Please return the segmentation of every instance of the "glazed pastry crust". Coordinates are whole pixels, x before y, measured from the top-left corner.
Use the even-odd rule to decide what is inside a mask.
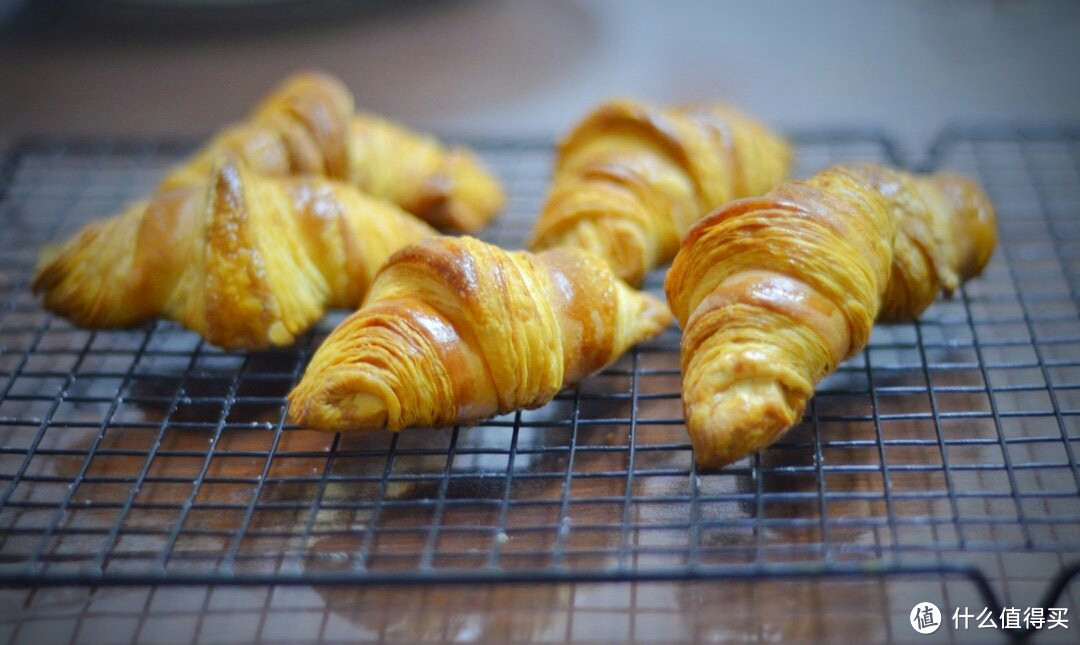
[[[301,382],[290,395],[290,418],[301,426],[333,431],[421,426],[441,426],[470,422],[522,408],[534,408],[549,402],[561,389],[613,361],[635,343],[655,335],[670,323],[671,315],[664,303],[619,281],[599,258],[575,249],[559,249],[536,254],[506,251],[471,238],[433,237],[400,250],[379,273],[362,307],[333,331],[313,357]]]
[[[436,232],[430,227],[389,203],[366,196],[350,185],[317,177],[285,178],[265,177],[248,169],[242,161],[226,157],[200,184],[189,178],[180,184],[162,188],[151,201],[137,202],[117,216],[93,222],[60,247],[45,250],[32,288],[43,294],[45,307],[79,325],[92,328],[124,327],[158,316],[172,319],[201,334],[208,342],[225,348],[256,349],[290,344],[322,315],[327,307],[356,307],[379,268],[395,250]]]
[[[646,272],[669,261],[678,250],[680,240],[694,222],[719,205],[736,198],[762,194],[784,179],[791,161],[791,149],[781,138],[731,107],[708,104],[663,108],[632,100],[614,100],[592,111],[559,146],[552,188],[534,228],[530,249],[541,249],[568,246],[586,249],[605,259],[619,277],[634,285],[640,284]]]
[[[763,197],[735,201],[717,210],[690,230],[669,272],[665,286],[670,305],[684,332],[681,347],[684,414],[699,465],[722,466],[769,445],[800,419],[816,384],[844,360],[863,350],[875,319],[910,320],[922,313],[941,291],[948,293],[983,269],[996,243],[994,209],[983,191],[968,178],[946,173],[921,177],[869,163],[833,167],[804,182],[787,182]]]

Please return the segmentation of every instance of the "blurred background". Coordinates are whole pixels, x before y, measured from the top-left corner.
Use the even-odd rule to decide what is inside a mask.
[[[716,97],[729,100],[779,127],[872,127],[892,133],[905,149],[919,151],[948,122],[1052,122],[1080,118],[1080,3],[1069,0],[753,1],[550,0],[543,2],[484,0],[312,0],[90,0],[51,2],[0,0],[0,144],[28,134],[197,138],[242,115],[283,76],[300,68],[320,68],[344,78],[362,107],[450,137],[552,138],[562,132],[593,104],[612,95],[630,95],[661,101]]]

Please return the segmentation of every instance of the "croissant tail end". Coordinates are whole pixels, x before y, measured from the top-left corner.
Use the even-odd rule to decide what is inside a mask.
[[[697,465],[703,468],[721,468],[767,446],[796,422],[801,415],[801,409],[794,409],[782,385],[775,381],[747,380],[710,394],[698,395],[687,392],[685,404],[685,415]]]
[[[372,388],[365,388],[362,383],[353,382],[348,385],[336,384],[334,378],[326,379],[321,376],[306,377],[289,396],[290,404],[289,416],[291,421],[304,428],[331,431],[370,430],[387,428],[390,414],[386,399]]]
[[[674,322],[674,316],[665,302],[648,294],[642,293],[638,306],[637,319],[642,328],[643,337],[652,337],[661,332]]]
[[[467,233],[482,229],[505,204],[505,194],[500,184],[473,154],[465,150],[454,150],[449,152],[442,170],[425,179],[418,195],[406,208],[439,229]]]
[[[487,224],[493,215],[504,207],[506,199],[505,193],[500,183],[473,153],[461,148],[450,151],[447,166],[452,185],[454,208],[461,211],[462,219],[469,222],[468,230],[480,228]]]
[[[41,251],[36,273],[31,284],[32,293],[43,295],[43,304],[46,309],[64,317],[81,326],[95,328],[114,328],[125,327],[138,322],[146,317],[151,306],[147,295],[137,291],[140,287],[138,276],[133,276],[130,245],[134,219],[117,217],[92,223],[63,245],[49,245]]]
[[[993,204],[982,188],[968,177],[947,172],[941,172],[932,176],[930,180],[937,184],[949,201],[953,209],[951,220],[953,227],[953,239],[958,246],[956,256],[956,268],[962,279],[966,280],[979,275],[989,260],[997,243],[996,216]]]

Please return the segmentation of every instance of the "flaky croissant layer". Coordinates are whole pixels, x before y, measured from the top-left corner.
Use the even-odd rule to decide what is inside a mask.
[[[697,224],[687,235],[664,284],[670,304],[684,331],[681,347],[684,414],[699,465],[722,466],[769,445],[800,419],[817,383],[865,346],[875,319],[909,320],[921,314],[942,290],[948,293],[983,269],[996,243],[994,209],[983,191],[970,179],[946,173],[921,177],[869,163],[833,167],[804,182],[787,182],[763,197],[731,202]]]
[[[313,357],[300,383],[290,395],[289,417],[298,425],[327,430],[339,430],[441,426],[474,421],[516,409],[537,407],[551,400],[562,388],[613,361],[635,343],[659,333],[672,319],[664,302],[625,286],[596,256],[573,249],[547,251],[539,254],[506,251],[471,238],[435,237],[396,252],[376,278],[362,307],[333,331]]]
[[[762,194],[785,178],[791,159],[791,150],[783,140],[758,123],[727,106],[709,105],[663,108],[632,100],[615,100],[600,106],[586,117],[560,145],[553,185],[535,226],[529,248],[540,249],[569,246],[587,249],[607,261],[619,277],[634,285],[640,284],[646,272],[672,259],[687,228],[712,209],[732,199]]]
[[[135,203],[119,216],[93,222],[60,247],[45,252],[32,288],[44,294],[44,307],[86,328],[121,327],[159,316],[172,319],[201,334],[207,341],[225,348],[257,349],[289,344],[320,317],[327,307],[356,307],[379,268],[393,252],[436,231],[390,203],[368,197],[349,185],[317,177],[279,178],[260,176],[237,159],[225,159],[200,184],[190,180],[160,191],[152,201]]]

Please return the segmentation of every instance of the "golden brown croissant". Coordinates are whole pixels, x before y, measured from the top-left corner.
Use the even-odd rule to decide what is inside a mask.
[[[290,395],[290,418],[304,427],[333,430],[440,426],[477,420],[520,408],[535,408],[551,400],[563,387],[608,364],[635,343],[659,333],[672,319],[665,304],[620,282],[599,258],[575,249],[559,249],[541,253],[509,252],[471,238],[435,237],[396,252],[376,278],[362,307],[332,332],[313,357],[301,382]]]
[[[261,102],[248,120],[223,130],[189,160],[168,174],[162,188],[169,188],[189,182],[202,183],[224,150],[242,158],[253,171],[274,175],[313,174],[348,181],[373,196],[387,199],[438,227],[469,231],[485,226],[505,202],[502,187],[473,154],[463,148],[446,149],[435,140],[375,116],[354,113],[353,97],[338,80],[323,74],[310,72],[293,75]]]
[[[816,384],[846,359],[864,348],[875,318],[912,319],[930,305],[939,291],[951,292],[961,281],[979,274],[996,244],[994,208],[979,186],[964,177],[943,173],[922,177],[869,164],[833,167],[804,182],[787,182],[764,196],[731,202],[697,224],[686,237],[666,279],[667,298],[684,331],[681,348],[684,412],[698,464],[721,467],[769,444],[800,419]]]
[[[560,145],[553,186],[535,226],[530,249],[576,246],[591,251],[606,260],[619,276],[632,285],[639,285],[647,271],[672,259],[689,227],[712,209],[732,199],[762,194],[785,178],[792,155],[787,143],[764,127],[731,108],[714,104],[664,109],[637,101],[619,100],[602,105],[585,118]]]
[[[253,172],[237,159],[225,157],[200,184],[190,179],[181,184],[162,188],[152,200],[135,203],[118,216],[92,222],[58,249],[46,250],[32,287],[43,294],[45,307],[84,327],[124,327],[155,316],[168,317],[201,334],[207,341],[225,348],[257,349],[290,343],[322,315],[326,307],[356,307],[377,271],[393,252],[436,231],[390,203],[368,197],[350,185],[319,177],[273,178]]]

